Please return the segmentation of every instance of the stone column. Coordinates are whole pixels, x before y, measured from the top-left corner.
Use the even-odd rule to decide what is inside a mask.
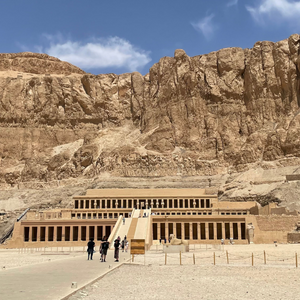
[[[153,199],[151,199],[151,209],[153,209]]]
[[[40,242],[40,234],[41,230],[39,225],[37,228],[37,242]]]
[[[214,240],[217,240],[217,223],[215,222],[213,223],[214,235]]]
[[[57,240],[57,225],[54,226],[53,235],[53,242],[56,242]]]
[[[73,226],[70,226],[70,242],[74,241],[73,240]]]
[[[64,243],[65,239],[65,226],[62,226],[62,240]]]
[[[201,232],[201,223],[197,223],[197,240],[200,241],[201,239],[201,234],[200,236]]]
[[[89,241],[89,226],[86,226],[86,241]]]
[[[82,241],[81,240],[82,226],[80,224],[78,227],[78,241]]]
[[[157,223],[157,239],[160,240],[161,238],[161,224],[159,223]]]
[[[173,232],[175,239],[177,237],[176,224],[177,223],[173,223]]]
[[[238,240],[242,239],[241,238],[241,223],[239,222],[237,222],[237,232]]]
[[[209,223],[205,222],[207,223],[204,223],[205,229],[205,239],[208,240],[209,240]]]
[[[226,240],[225,239],[225,222],[220,223],[222,224],[222,239]]]
[[[45,226],[45,242],[48,242],[49,234],[49,226]]]
[[[181,239],[185,239],[185,233],[184,235],[185,232],[184,223],[181,223]]]
[[[32,231],[32,226],[29,226],[29,242],[32,242],[32,235],[33,229]]]
[[[229,224],[230,229],[229,227],[230,231],[230,238],[233,238],[233,224],[231,221]]]
[[[169,235],[169,224],[167,221],[165,224],[165,236],[168,243]]]
[[[193,240],[193,223],[189,223],[189,233],[190,235],[189,240]]]

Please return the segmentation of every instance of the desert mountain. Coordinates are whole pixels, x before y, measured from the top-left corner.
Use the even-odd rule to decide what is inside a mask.
[[[257,42],[252,49],[228,48],[204,55],[190,57],[182,50],[176,50],[174,57],[164,57],[150,68],[149,74],[143,76],[136,72],[119,75],[111,74],[91,75],[72,65],[45,54],[26,53],[10,54],[0,54],[0,188],[0,209],[12,210],[35,205],[67,205],[72,195],[83,191],[88,187],[154,187],[175,186],[212,187],[225,199],[242,200],[254,198],[264,203],[268,201],[279,201],[292,208],[300,208],[299,195],[299,182],[285,183],[285,175],[300,172],[300,37],[296,34],[280,42]]]

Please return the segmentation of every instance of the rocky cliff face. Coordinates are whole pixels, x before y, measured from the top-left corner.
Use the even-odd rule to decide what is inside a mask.
[[[190,57],[182,50],[176,50],[174,57],[164,57],[152,67],[146,76],[136,73],[118,75],[112,74],[90,75],[69,64],[47,55],[28,53],[0,54],[0,185],[6,187],[30,181],[49,182],[70,178],[93,177],[106,173],[115,176],[195,176],[224,174],[245,171],[258,165],[265,169],[299,164],[300,144],[300,35],[292,35],[289,39],[278,42],[257,42],[252,49],[228,48],[205,55]]]

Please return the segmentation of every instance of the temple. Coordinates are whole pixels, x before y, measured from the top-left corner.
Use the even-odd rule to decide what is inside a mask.
[[[170,234],[174,234],[178,239],[188,240],[190,244],[198,244],[219,243],[223,240],[233,240],[236,244],[283,242],[287,242],[288,233],[292,230],[294,225],[298,220],[298,212],[290,213],[283,208],[277,208],[275,203],[262,208],[256,201],[239,202],[218,201],[217,195],[208,195],[205,189],[95,189],[87,191],[85,196],[74,196],[72,208],[43,211],[29,211],[22,219],[15,223],[12,237],[5,246],[9,248],[36,247],[77,246],[85,246],[88,240],[92,237],[96,242],[101,240],[103,236],[108,236],[111,243],[118,235],[122,238],[126,235],[129,240],[134,238],[145,239],[147,248],[154,244],[168,242]],[[278,224],[282,224],[280,228],[276,228]]]

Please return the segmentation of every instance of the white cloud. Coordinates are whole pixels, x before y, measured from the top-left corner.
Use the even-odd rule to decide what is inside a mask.
[[[252,16],[257,22],[262,23],[265,17],[269,17],[277,21],[279,16],[283,21],[284,20],[291,22],[295,22],[299,23],[300,17],[300,1],[280,0],[260,0],[260,4],[255,7],[246,6],[246,8]]]
[[[206,39],[210,39],[213,35],[215,31],[217,28],[215,24],[213,22],[214,14],[210,14],[210,15],[205,17],[199,21],[197,22],[191,22],[191,24],[195,30],[196,30],[202,33]]]
[[[52,36],[54,35],[44,35],[48,42],[48,46],[43,47],[39,46],[36,47],[39,52],[43,52],[60,59],[61,60],[69,62],[83,69],[89,70],[99,68],[107,68],[111,67],[118,68],[124,68],[130,71],[136,71],[144,66],[151,61],[151,59],[148,52],[137,48],[128,41],[118,37],[100,38],[95,38],[90,41],[85,43],[77,41],[72,41],[70,38],[66,39],[60,35]]]
[[[227,3],[227,7],[233,6],[238,4],[238,0],[231,0]]]

